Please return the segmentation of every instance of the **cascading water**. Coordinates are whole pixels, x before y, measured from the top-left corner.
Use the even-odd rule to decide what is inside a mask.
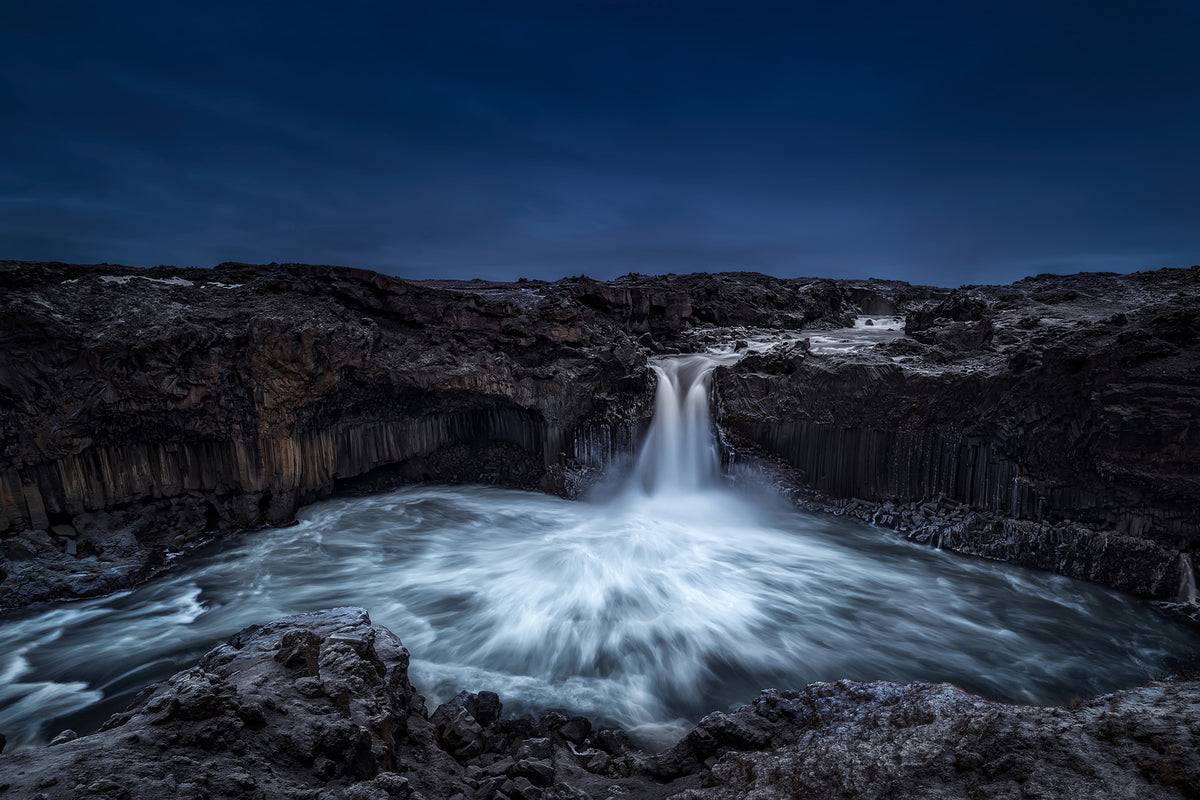
[[[630,486],[649,495],[689,495],[711,488],[717,483],[720,461],[709,412],[708,384],[712,369],[737,356],[689,355],[656,361],[651,365],[658,377],[654,417],[630,479]]]
[[[686,356],[659,362],[656,417],[624,490],[606,502],[574,503],[545,495],[483,487],[413,486],[371,497],[334,499],[306,507],[295,527],[251,533],[211,545],[153,584],[107,597],[0,616],[0,728],[13,748],[38,743],[66,727],[86,732],[123,707],[142,686],[182,669],[222,638],[245,626],[294,612],[359,604],[401,637],[414,655],[410,676],[433,704],[464,689],[498,691],[509,713],[561,708],[626,728],[649,743],[665,743],[709,711],[748,701],[764,686],[791,687],[831,679],[947,680],[1013,702],[1054,702],[1141,683],[1171,658],[1185,659],[1200,647],[1195,635],[1127,597],[1067,578],[932,550],[852,520],[797,513],[777,498],[739,496],[721,481],[706,392],[709,373],[724,357]]]
[[[1187,604],[1196,604],[1200,599],[1200,594],[1198,594],[1195,571],[1189,556],[1185,553],[1180,553],[1180,587],[1177,598],[1179,602]]]

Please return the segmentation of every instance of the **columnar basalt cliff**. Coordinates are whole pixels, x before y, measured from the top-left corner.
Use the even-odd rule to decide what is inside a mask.
[[[655,354],[759,342],[739,364],[718,371],[713,401],[727,441],[737,456],[775,460],[786,488],[816,491],[817,501],[959,551],[1047,568],[1157,599],[1184,599],[1200,560],[1200,337],[1192,311],[1200,293],[1200,269],[1116,275],[1045,276],[1008,286],[942,290],[884,281],[785,280],[749,274],[626,277],[608,283],[573,277],[556,283],[412,282],[349,268],[226,264],[212,270],[4,263],[0,276],[0,607],[107,592],[147,578],[176,553],[222,532],[290,522],[298,506],[340,490],[367,491],[419,480],[487,482],[578,496],[612,461],[630,453],[650,413],[654,380],[646,360]],[[907,315],[906,334],[881,344],[823,353],[807,347],[802,337],[851,324],[860,314]]]
[[[0,333],[0,420],[4,433],[0,464],[0,530],[4,530],[8,572],[25,573],[56,550],[70,559],[71,584],[57,587],[46,573],[3,596],[6,606],[63,593],[85,594],[112,587],[154,567],[154,558],[211,532],[289,521],[297,508],[355,478],[372,486],[400,480],[487,481],[567,492],[589,465],[574,460],[575,440],[609,436],[618,448],[633,435],[646,389],[643,362],[628,333],[585,309],[529,287],[463,288],[407,283],[356,270],[305,267],[137,271],[22,265],[2,272],[5,329]]]
[[[905,530],[908,536],[970,553],[1053,570],[1165,601],[1183,598],[1200,539],[1200,329],[1192,310],[1200,299],[1200,268],[1130,275],[1043,276],[1009,286],[966,288],[908,314],[905,338],[844,353],[819,355],[795,346],[747,358],[718,374],[722,425],[787,462],[791,481],[845,501],[839,508]]]
[[[0,263],[0,607],[105,593],[147,579],[188,548],[220,534],[291,521],[298,506],[338,491],[371,491],[414,480],[487,482],[577,496],[613,461],[631,452],[651,411],[654,355],[722,346],[745,356],[715,373],[712,401],[729,459],[756,470],[804,503],[869,519],[919,541],[1092,580],[1150,598],[1193,601],[1200,545],[1200,329],[1192,315],[1200,292],[1200,268],[1131,275],[1042,276],[1009,286],[940,290],[882,281],[781,280],[757,275],[630,276],[605,284],[578,277],[554,283],[410,282],[341,267],[223,265],[210,271]],[[1017,707],[983,700],[946,685],[837,682],[763,693],[748,707],[709,715],[677,745],[654,756],[622,734],[563,713],[506,719],[497,694],[464,692],[430,712],[407,679],[408,651],[360,609],[339,609],[248,628],[166,683],[150,687],[94,736],[58,736],[53,746],[0,755],[0,793],[7,797],[295,797],[662,798],[984,796],[1192,797],[1200,790],[1196,681],[1177,678],[1059,708]],[[819,345],[865,314],[903,317],[905,331],[834,348]]]
[[[595,727],[587,718],[551,712],[536,718],[504,716],[503,699],[491,691],[463,692],[431,712],[408,680],[409,653],[391,631],[373,625],[363,609],[345,608],[300,615],[245,629],[210,651],[196,665],[144,690],[125,712],[112,716],[95,735],[59,734],[50,746],[0,754],[0,793],[7,798],[312,798],[316,800],[475,798],[482,800],[585,800],[605,798],[707,800],[742,798],[963,797],[1188,798],[1200,788],[1200,683],[1178,678],[1056,709],[994,703],[945,684],[815,683],[800,691],[767,690],[737,711],[711,713],[672,748],[653,755],[638,749],[622,731]]]
[[[630,451],[649,411],[652,382],[645,360],[652,349],[674,340],[700,317],[788,326],[854,311],[854,297],[831,280],[794,284],[759,276],[650,279],[636,276],[604,285],[582,278],[556,283],[406,282],[359,270],[326,267],[222,265],[213,270],[137,269],[44,264],[0,264],[3,311],[0,338],[0,606],[110,591],[152,575],[167,555],[220,532],[289,522],[298,506],[340,489],[367,490],[419,480],[487,482],[577,495],[616,457]]]

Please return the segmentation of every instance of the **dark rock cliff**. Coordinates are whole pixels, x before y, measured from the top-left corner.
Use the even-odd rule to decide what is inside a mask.
[[[552,283],[412,282],[341,267],[223,265],[212,270],[6,263],[0,274],[0,607],[101,593],[145,579],[180,551],[223,532],[289,522],[300,505],[337,491],[367,491],[419,480],[488,482],[577,496],[613,461],[631,451],[652,409],[651,355],[752,341],[789,340],[718,371],[714,404],[735,455],[778,460],[784,485],[816,492],[825,506],[897,528],[916,540],[1081,577],[1150,598],[1184,600],[1200,560],[1200,334],[1193,310],[1200,299],[1200,269],[1117,275],[1040,276],[1008,286],[938,290],[885,281],[785,280],[750,274],[627,277],[603,283],[580,277]],[[907,315],[904,336],[823,353],[800,338],[846,325],[861,313]]]
[[[173,553],[221,532],[289,522],[299,506],[337,490],[364,491],[419,480],[484,482],[577,495],[617,456],[629,452],[650,411],[652,384],[646,360],[650,352],[674,345],[701,319],[780,326],[851,315],[860,305],[856,293],[832,281],[787,282],[756,275],[629,277],[603,285],[582,277],[554,283],[409,282],[348,268],[226,264],[212,270],[0,263],[0,607],[109,591],[151,576]]]
[[[737,711],[711,713],[673,747],[655,755],[638,750],[621,731],[594,727],[587,719],[553,712],[538,717],[504,717],[502,699],[492,692],[462,693],[430,713],[408,679],[409,653],[391,631],[373,625],[364,610],[347,608],[295,616],[245,629],[205,655],[198,664],[144,690],[126,711],[111,718],[97,734],[80,737],[65,731],[51,745],[0,755],[0,794],[7,798],[297,798],[352,800],[371,798],[477,798],[481,800],[589,800],[593,798],[716,800],[739,798],[1031,797],[1188,798],[1200,791],[1200,683],[1178,678],[1079,702],[1065,709],[1016,706],[986,701],[947,684],[816,683],[800,691],[766,691]]]
[[[858,515],[903,529],[912,537],[975,554],[1054,570],[1150,597],[1175,600],[1185,588],[1200,545],[1200,333],[1194,310],[1200,300],[1200,268],[1128,275],[1041,276],[1008,286],[962,288],[907,315],[906,337],[860,349],[824,355],[792,347],[749,358],[718,373],[722,425],[791,465],[790,479],[829,497],[849,500]]]
[[[786,281],[754,275],[642,277],[600,283],[577,277],[556,283],[408,282],[339,267],[223,265],[213,271],[0,263],[0,607],[102,593],[146,579],[182,550],[224,532],[290,521],[299,505],[337,491],[366,491],[417,480],[489,482],[574,495],[634,443],[651,410],[651,355],[752,340],[760,351],[717,373],[713,401],[732,459],[762,470],[804,502],[873,520],[920,541],[1081,577],[1152,598],[1184,599],[1200,558],[1200,329],[1194,319],[1200,268],[1133,275],[1042,276],[1009,286],[938,290],[885,282]],[[715,712],[673,748],[654,756],[579,717],[506,718],[494,693],[464,693],[430,713],[407,679],[408,652],[360,609],[298,616],[240,633],[164,684],[151,687],[93,737],[62,736],[53,747],[0,755],[0,793],[7,797],[301,797],[658,798],[967,796],[1195,797],[1200,791],[1200,687],[1182,678],[1051,709],[995,704],[946,685],[841,682],[766,693],[736,712]],[[811,343],[862,313],[905,316],[905,334],[830,351]]]
[[[9,572],[22,572],[30,561],[44,562],[50,546],[74,560],[68,594],[101,590],[113,582],[105,560],[119,564],[129,579],[153,567],[156,555],[217,531],[288,522],[298,507],[355,479],[370,487],[403,480],[483,481],[569,493],[591,465],[574,458],[582,439],[594,443],[591,453],[626,447],[644,411],[645,359],[622,327],[580,306],[524,286],[466,288],[409,283],[351,269],[294,267],[140,271],[21,265],[0,272],[4,305],[0,344],[0,520]],[[25,592],[5,593],[5,605],[40,599]]]

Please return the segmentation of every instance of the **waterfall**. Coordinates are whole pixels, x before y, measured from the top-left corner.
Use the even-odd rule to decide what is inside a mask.
[[[708,389],[712,370],[721,364],[736,360],[736,355],[697,354],[660,359],[650,364],[658,376],[654,414],[647,437],[640,450],[630,481],[630,487],[651,496],[692,494],[715,486],[719,476],[720,458],[709,410]]]
[[[1180,587],[1178,591],[1177,600],[1182,603],[1194,604],[1200,601],[1200,597],[1198,593],[1194,569],[1188,554],[1180,552],[1180,570],[1181,574]]]

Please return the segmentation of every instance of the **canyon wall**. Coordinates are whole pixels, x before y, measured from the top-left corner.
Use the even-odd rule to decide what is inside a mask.
[[[533,287],[467,288],[396,281],[373,273],[339,268],[226,266],[215,270],[132,270],[20,264],[2,271],[4,318],[0,339],[0,529],[5,539],[0,574],[37,574],[0,598],[8,606],[59,594],[85,594],[116,588],[100,574],[123,569],[116,586],[156,568],[156,558],[225,531],[289,522],[300,505],[342,488],[375,488],[407,480],[482,481],[568,493],[590,466],[574,458],[575,437],[593,440],[635,429],[645,412],[646,372],[641,352],[622,328],[577,304],[539,294]],[[67,586],[44,569],[57,561]],[[105,530],[126,533],[115,541]]]
[[[224,532],[289,522],[299,506],[338,491],[371,491],[413,481],[484,482],[578,496],[615,460],[630,453],[651,412],[653,378],[645,360],[696,324],[695,315],[778,325],[853,313],[854,296],[833,281],[790,283],[762,276],[629,277],[605,285],[583,278],[548,283],[410,282],[348,268],[225,264],[211,270],[9,263],[0,267],[0,606],[107,591],[146,578],[171,554]]]
[[[557,282],[404,281],[360,270],[296,265],[223,265],[211,270],[0,262],[0,607],[110,591],[152,576],[174,554],[223,533],[291,521],[299,506],[338,491],[374,491],[413,481],[482,482],[580,496],[609,466],[631,454],[652,410],[651,356],[765,339],[796,340],[755,353],[716,373],[714,405],[726,439],[738,456],[778,462],[787,486],[817,493],[831,508],[898,529],[912,539],[1081,577],[1155,599],[1184,599],[1200,558],[1200,337],[1194,317],[1200,269],[1130,275],[1043,276],[1008,286],[942,290],[886,281],[786,280],[751,274],[624,277],[607,283],[574,277]],[[806,346],[801,337],[848,325],[863,313],[907,315],[906,333],[883,343],[826,353]]]
[[[908,336],[861,350],[823,356],[798,347],[749,358],[718,373],[721,423],[745,444],[781,457],[794,471],[794,480],[826,496],[856,502],[860,517],[898,526],[922,542],[933,539],[961,551],[1054,570],[1157,599],[1183,599],[1200,540],[1200,334],[1192,309],[1200,298],[1200,268],[1133,275],[1046,276],[1007,286],[964,289],[908,315]]]

